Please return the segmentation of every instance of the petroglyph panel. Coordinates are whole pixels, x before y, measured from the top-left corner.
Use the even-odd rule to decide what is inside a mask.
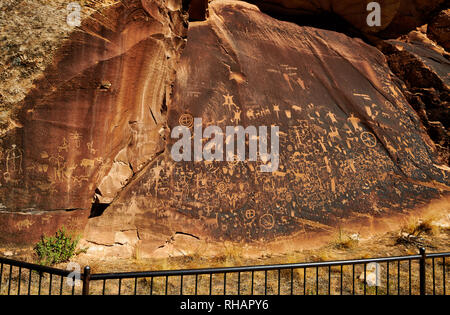
[[[326,231],[341,224],[345,219],[363,215],[375,217],[402,212],[419,206],[445,192],[429,185],[434,182],[449,185],[443,171],[433,166],[434,152],[416,114],[393,83],[389,69],[379,51],[361,42],[336,33],[274,21],[248,5],[212,3],[208,23],[191,24],[188,43],[181,60],[182,72],[175,83],[173,100],[169,105],[168,126],[172,129],[179,125],[193,128],[193,118],[202,118],[204,128],[213,124],[225,130],[226,126],[279,126],[280,166],[274,173],[259,173],[260,161],[208,162],[174,162],[170,155],[170,147],[177,139],[170,139],[166,150],[123,194],[118,204],[109,210],[110,216],[124,211],[126,199],[136,200],[141,215],[149,222],[135,221],[143,230],[151,226],[150,222],[167,224],[170,231],[181,224],[183,230],[217,240],[269,240],[278,237],[314,231]],[[230,73],[241,73],[246,81],[232,80]],[[209,54],[203,54],[206,45]]]

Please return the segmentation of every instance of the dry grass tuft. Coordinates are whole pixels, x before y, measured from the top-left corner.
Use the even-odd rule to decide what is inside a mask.
[[[359,235],[354,233],[352,234],[344,231],[340,228],[339,228],[337,237],[336,238],[333,243],[334,247],[338,249],[351,249],[356,247],[359,243]]]

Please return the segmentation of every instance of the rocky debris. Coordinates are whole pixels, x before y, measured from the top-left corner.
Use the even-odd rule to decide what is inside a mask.
[[[428,25],[427,35],[433,40],[443,47],[446,51],[450,51],[450,9],[441,11]]]
[[[5,257],[9,257],[14,255],[15,254],[11,251],[7,251],[3,252],[3,254]]]
[[[177,68],[172,99],[168,104],[168,126],[172,129],[181,124],[193,128],[193,117],[202,118],[203,126],[216,125],[225,131],[225,126],[265,126],[276,125],[280,127],[280,161],[278,171],[265,174],[259,171],[259,162],[174,162],[170,155],[175,139],[169,139],[164,152],[131,181],[103,215],[89,220],[85,233],[85,238],[94,242],[107,236],[112,239],[114,231],[136,227],[139,232],[141,249],[150,255],[154,254],[164,241],[177,231],[198,236],[206,244],[230,241],[267,245],[282,239],[306,243],[318,233],[327,234],[339,224],[354,225],[368,229],[383,225],[381,217],[405,213],[445,194],[448,182],[442,169],[436,167],[436,152],[416,113],[404,97],[400,82],[391,72],[383,55],[376,49],[359,40],[334,32],[282,22],[260,12],[255,6],[235,1],[215,1],[210,4],[208,21],[190,24],[187,43]],[[206,46],[209,54],[203,54]]]

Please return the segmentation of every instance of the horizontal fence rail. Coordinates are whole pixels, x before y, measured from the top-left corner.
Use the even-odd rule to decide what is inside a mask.
[[[70,285],[73,280],[71,277],[72,272],[68,270],[59,269],[36,264],[18,261],[0,257],[0,295],[37,295],[46,294],[50,295],[57,294],[61,295],[66,294],[76,295],[82,291],[77,290],[76,285]],[[83,276],[80,273],[80,278]]]
[[[109,273],[92,273],[89,266],[85,267],[83,273],[79,273],[80,283],[71,286],[74,274],[69,271],[0,258],[0,294],[89,294],[180,295],[269,295],[333,295],[337,294],[354,295],[446,295],[449,278],[448,267],[450,252],[426,254],[425,249],[420,249],[420,254],[416,255],[337,261],[252,266],[137,272]],[[25,284],[27,291],[20,290]],[[28,269],[28,274],[23,272]]]

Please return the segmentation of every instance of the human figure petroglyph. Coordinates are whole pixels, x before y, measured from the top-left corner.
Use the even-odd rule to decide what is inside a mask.
[[[63,140],[63,144],[59,146],[58,147],[58,152],[64,151],[68,152],[69,144],[66,138],[64,136]]]
[[[81,135],[76,131],[74,132],[69,135],[69,139],[71,139],[74,143],[76,148],[80,148],[81,144],[82,135]]]
[[[237,108],[237,107],[233,100],[233,96],[229,94],[225,95],[222,96],[225,98],[225,103],[224,101],[223,106],[227,106],[228,107],[228,111],[231,111],[232,109]]]
[[[95,150],[94,148],[93,141],[89,142],[87,144],[88,151],[93,155],[95,155],[97,152],[96,148]]]
[[[347,118],[347,119],[352,125],[355,131],[363,131],[363,130],[359,125],[360,119],[357,117],[352,113],[350,117]]]
[[[23,151],[16,146],[16,144],[13,144],[11,148],[6,151],[6,172],[11,175],[12,174],[21,174],[22,172],[22,167]]]

